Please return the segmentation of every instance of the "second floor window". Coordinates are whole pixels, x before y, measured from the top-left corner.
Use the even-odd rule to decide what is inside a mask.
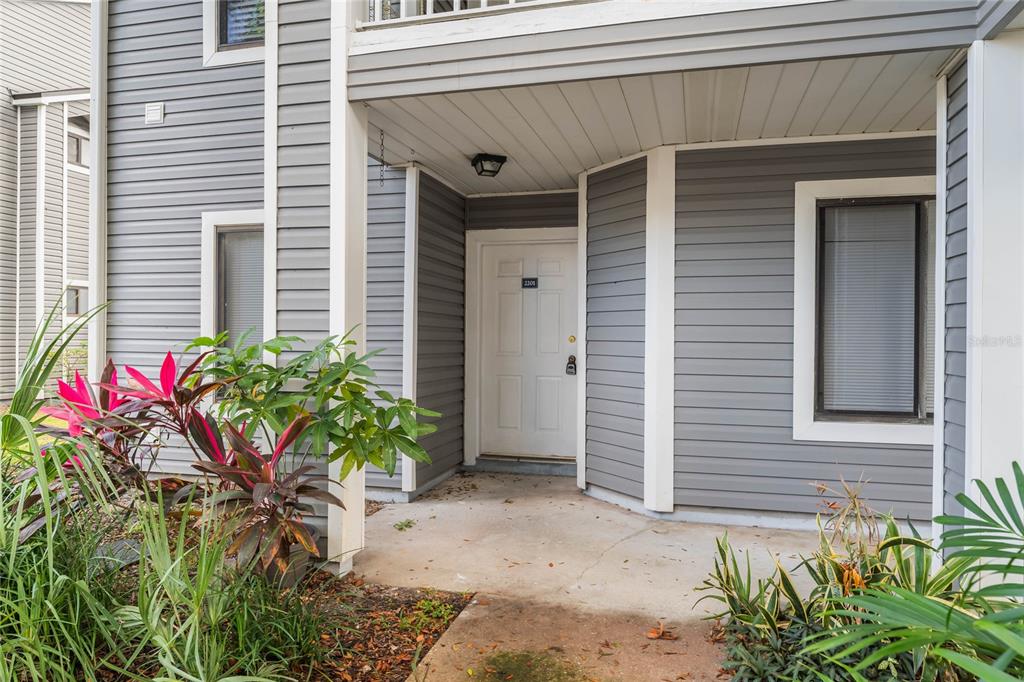
[[[218,42],[220,48],[248,47],[263,44],[265,33],[265,0],[218,0],[218,27],[219,31]]]

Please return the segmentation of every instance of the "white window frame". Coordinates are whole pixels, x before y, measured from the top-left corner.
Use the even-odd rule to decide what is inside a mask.
[[[218,0],[203,0],[203,67],[216,67],[247,63],[263,62],[265,58],[265,44],[255,45],[251,47],[240,47],[229,49],[220,49],[219,42],[219,19]]]
[[[262,209],[250,210],[207,212],[202,213],[200,288],[200,336],[213,337],[218,333],[218,285],[219,277],[218,234],[221,229],[248,227],[258,228],[263,231],[264,245],[267,238],[267,228],[264,219],[265,214]],[[264,284],[267,280],[268,263],[265,256],[263,272]],[[277,264],[268,264],[275,268]],[[264,285],[264,297],[267,289]]]
[[[818,213],[817,207],[820,200],[851,198],[915,196],[936,194],[936,177],[931,175],[898,177],[795,182],[793,366],[793,439],[799,441],[820,441],[931,445],[935,430],[931,423],[898,423],[878,421],[827,421],[815,419],[815,385],[817,308],[816,304],[817,276],[816,272]]]
[[[91,143],[89,131],[73,125],[68,124],[65,131],[65,137],[68,141],[72,136],[88,142],[91,149]],[[85,174],[89,174],[90,170],[89,166],[71,161],[65,153],[66,169]],[[82,157],[88,159],[91,154],[91,150],[88,154]],[[70,150],[70,144],[67,145],[68,153]]]

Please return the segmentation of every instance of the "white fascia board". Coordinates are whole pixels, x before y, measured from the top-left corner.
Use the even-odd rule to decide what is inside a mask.
[[[936,191],[936,177],[931,175],[796,182],[795,186],[794,251],[793,438],[798,441],[814,441],[932,445],[934,436],[932,424],[831,421],[820,421],[814,419],[816,347],[817,200],[856,197],[884,197],[930,195]]]
[[[646,508],[656,511],[671,511],[674,506],[674,378],[675,256],[675,190],[676,150],[669,145],[649,151],[647,161],[645,251],[644,436],[644,503]]]

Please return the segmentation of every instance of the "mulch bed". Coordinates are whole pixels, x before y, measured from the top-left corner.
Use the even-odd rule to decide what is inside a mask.
[[[403,682],[409,677],[415,664],[422,659],[472,598],[471,594],[425,589],[400,588],[368,583],[352,575],[341,580],[320,572],[309,581],[307,592],[327,615],[337,615],[337,629],[322,635],[323,644],[332,650],[327,662],[319,665],[318,669],[301,671],[301,679],[334,680],[344,682]]]

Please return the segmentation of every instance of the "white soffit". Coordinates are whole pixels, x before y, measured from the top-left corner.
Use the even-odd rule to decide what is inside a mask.
[[[923,131],[935,130],[935,75],[951,52],[945,50],[607,79],[369,101],[370,154],[380,155],[380,133],[383,129],[386,163],[420,162],[466,193],[511,192],[575,188],[579,172],[659,145],[822,135]],[[506,155],[510,159],[496,178],[478,178],[468,160],[480,151]]]

